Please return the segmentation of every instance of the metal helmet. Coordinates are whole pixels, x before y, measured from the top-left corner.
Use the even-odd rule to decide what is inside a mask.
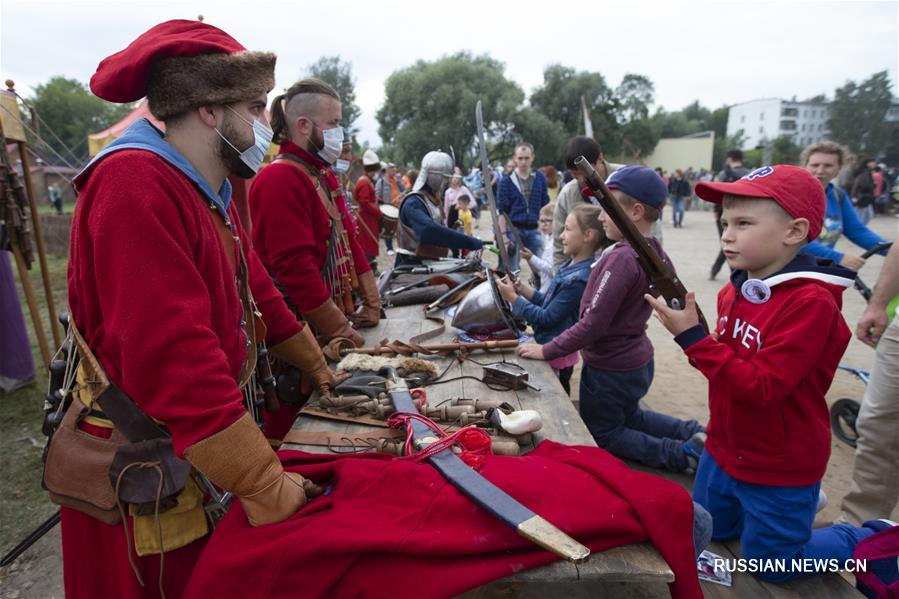
[[[369,149],[364,152],[362,159],[363,166],[368,166],[380,164],[380,160],[377,154],[373,150]]]
[[[449,177],[453,172],[454,163],[450,155],[441,151],[431,151],[424,156],[421,163],[421,167],[417,178],[413,186],[413,191],[420,191],[427,183],[433,192],[437,192],[444,178]]]
[[[522,332],[512,315],[510,306],[502,297],[496,284],[493,273],[487,268],[487,281],[481,283],[469,292],[458,306],[451,322],[451,326],[473,334],[494,333],[509,330],[517,337],[521,336]]]

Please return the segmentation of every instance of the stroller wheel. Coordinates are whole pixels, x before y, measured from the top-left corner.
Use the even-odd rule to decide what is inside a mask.
[[[836,401],[832,406],[830,410],[833,433],[838,439],[851,446],[856,448],[858,436],[856,429],[856,421],[858,417],[860,406],[859,402],[853,399],[847,398],[843,398]]]

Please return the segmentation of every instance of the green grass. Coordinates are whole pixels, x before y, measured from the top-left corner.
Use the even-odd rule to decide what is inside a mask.
[[[18,390],[10,394],[0,394],[0,475],[2,482],[0,489],[0,552],[5,553],[23,537],[55,511],[56,507],[48,501],[46,492],[41,488],[42,463],[41,459],[45,438],[41,432],[43,396],[46,391],[47,373],[34,331],[31,316],[23,293],[14,262],[11,258],[16,275],[20,301],[28,330],[32,353],[36,366],[36,384]],[[57,314],[66,311],[66,273],[67,259],[48,256],[48,266]],[[50,328],[46,301],[40,271],[39,263],[36,259],[29,276],[35,295],[51,353],[56,349]]]

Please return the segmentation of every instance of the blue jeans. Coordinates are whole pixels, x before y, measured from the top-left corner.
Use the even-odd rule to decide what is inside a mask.
[[[874,533],[874,529],[844,525],[836,525],[812,530],[821,483],[798,487],[779,487],[747,483],[733,478],[723,471],[708,452],[703,452],[696,473],[693,489],[694,500],[708,510],[713,520],[713,540],[740,539],[743,557],[749,559],[786,559],[786,571],[767,571],[754,573],[758,578],[770,582],[782,582],[811,572],[792,571],[792,559],[837,559],[841,564],[852,557],[855,546],[858,542]]]
[[[672,213],[673,223],[675,227],[680,227],[683,223],[685,211],[685,196],[672,196]]]
[[[702,506],[693,500],[694,514],[693,533],[692,533],[694,545],[695,555],[698,558],[702,551],[707,548],[711,540],[713,527],[713,522],[710,513]]]
[[[535,255],[540,256],[543,250],[543,241],[540,233],[538,229],[532,229],[516,228],[523,244]],[[511,268],[518,271],[520,264],[520,248],[519,251],[515,252],[514,256],[510,256]],[[509,237],[514,241],[514,236],[509,232]]]
[[[688,463],[683,448],[683,442],[704,429],[696,420],[684,421],[674,417],[639,408],[639,400],[647,393],[653,378],[654,364],[651,359],[648,364],[635,370],[622,372],[606,371],[584,364],[580,382],[580,415],[598,445],[618,457],[635,460],[652,467],[663,468],[676,472],[686,470]]]
[[[864,207],[855,207],[862,224],[867,225],[874,216],[874,210],[873,205],[869,205]]]
[[[384,242],[385,246],[388,251],[392,251],[394,249],[393,244],[393,239],[391,238],[384,238]]]

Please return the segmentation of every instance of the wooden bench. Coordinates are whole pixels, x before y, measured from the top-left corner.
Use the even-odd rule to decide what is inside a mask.
[[[519,359],[512,351],[494,351],[489,353],[478,352],[471,355],[478,362],[494,362],[502,359],[520,362],[529,372],[529,380],[542,389],[539,393],[529,389],[518,391],[495,391],[478,381],[465,379],[427,387],[428,401],[434,403],[455,397],[484,398],[506,401],[518,409],[535,409],[542,414],[543,429],[535,435],[535,441],[546,439],[573,445],[596,445],[552,370],[546,362]],[[674,574],[652,545],[645,543],[624,546],[593,554],[587,562],[576,567],[571,563],[560,561],[514,575],[481,588],[478,592],[495,590],[487,593],[507,595],[522,585],[537,583],[553,584],[580,581],[617,581],[657,583],[665,590],[664,583],[673,581]],[[424,319],[420,304],[388,309],[387,318],[374,328],[362,330],[367,345],[373,345],[384,338],[405,340],[436,327],[436,323]],[[301,415],[292,428],[296,431],[328,431],[348,433],[361,433],[373,430],[369,426],[328,420]],[[470,361],[460,364],[450,357],[435,360],[441,373],[450,362],[455,362],[446,373],[445,378],[467,375],[481,378],[481,367]],[[326,453],[328,448],[308,445],[284,444],[284,448]],[[456,332],[448,327],[448,331],[434,338],[434,342],[450,341]]]

